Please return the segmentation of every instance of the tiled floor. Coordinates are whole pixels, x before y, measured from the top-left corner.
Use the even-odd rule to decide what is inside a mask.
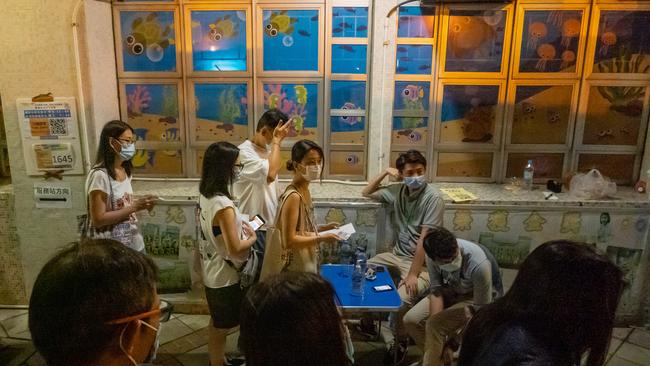
[[[171,320],[163,325],[161,332],[161,346],[157,362],[162,365],[185,366],[207,366],[207,328],[209,321],[209,315],[189,315],[177,314]],[[45,364],[32,345],[27,327],[27,314],[25,310],[0,310],[0,365],[17,365],[40,366]],[[650,365],[650,331],[636,328],[617,328],[614,332],[610,348],[610,358],[607,366],[637,366]],[[362,337],[353,333],[355,350],[356,365],[369,366],[381,365],[385,350],[383,342],[373,342],[363,341]],[[406,364],[417,361],[421,354],[414,345],[409,351],[409,355]],[[233,333],[228,340],[228,351],[235,352],[237,333]]]

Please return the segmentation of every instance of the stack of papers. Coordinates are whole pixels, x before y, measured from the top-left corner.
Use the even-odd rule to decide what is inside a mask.
[[[325,231],[319,232],[319,235],[331,233],[335,234],[345,240],[348,240],[350,236],[356,232],[352,224],[353,223],[349,223],[344,225],[337,228]]]
[[[452,200],[452,201],[456,203],[461,202],[468,202],[476,199],[477,197],[473,194],[463,188],[442,188],[441,191],[449,196]]]

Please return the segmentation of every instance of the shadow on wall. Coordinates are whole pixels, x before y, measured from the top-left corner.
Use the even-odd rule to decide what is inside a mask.
[[[7,143],[7,139],[4,126],[4,118],[2,109],[1,98],[0,101],[0,185],[8,184],[11,183],[11,179],[9,163],[8,148]]]

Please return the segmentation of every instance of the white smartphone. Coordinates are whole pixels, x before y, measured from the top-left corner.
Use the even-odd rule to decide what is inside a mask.
[[[259,215],[255,215],[249,222],[249,224],[254,231],[258,230],[261,227],[265,224],[265,220],[260,216]]]
[[[377,285],[379,286],[374,286],[373,289],[376,292],[383,292],[392,290],[392,286],[390,285]]]

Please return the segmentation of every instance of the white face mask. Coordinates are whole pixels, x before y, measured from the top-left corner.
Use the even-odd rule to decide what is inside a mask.
[[[312,181],[317,180],[320,178],[321,170],[321,166],[319,165],[306,165],[305,167],[306,173],[301,173],[306,180],[308,181]]]
[[[440,265],[439,266],[440,269],[446,272],[454,272],[460,270],[462,265],[462,255],[459,253],[456,257],[452,262],[446,264]]]
[[[411,189],[417,189],[421,187],[426,183],[424,175],[422,175],[418,176],[404,177],[404,184]]]
[[[160,333],[159,328],[156,328],[149,324],[145,322],[140,320],[140,324],[144,325],[149,328],[156,332],[155,339],[148,354],[143,363],[138,363],[124,348],[122,342],[123,335],[128,325],[125,327],[120,335],[119,345],[121,350],[122,350],[130,361],[136,366],[141,366],[154,365],[152,362],[155,360],[160,343]]]

